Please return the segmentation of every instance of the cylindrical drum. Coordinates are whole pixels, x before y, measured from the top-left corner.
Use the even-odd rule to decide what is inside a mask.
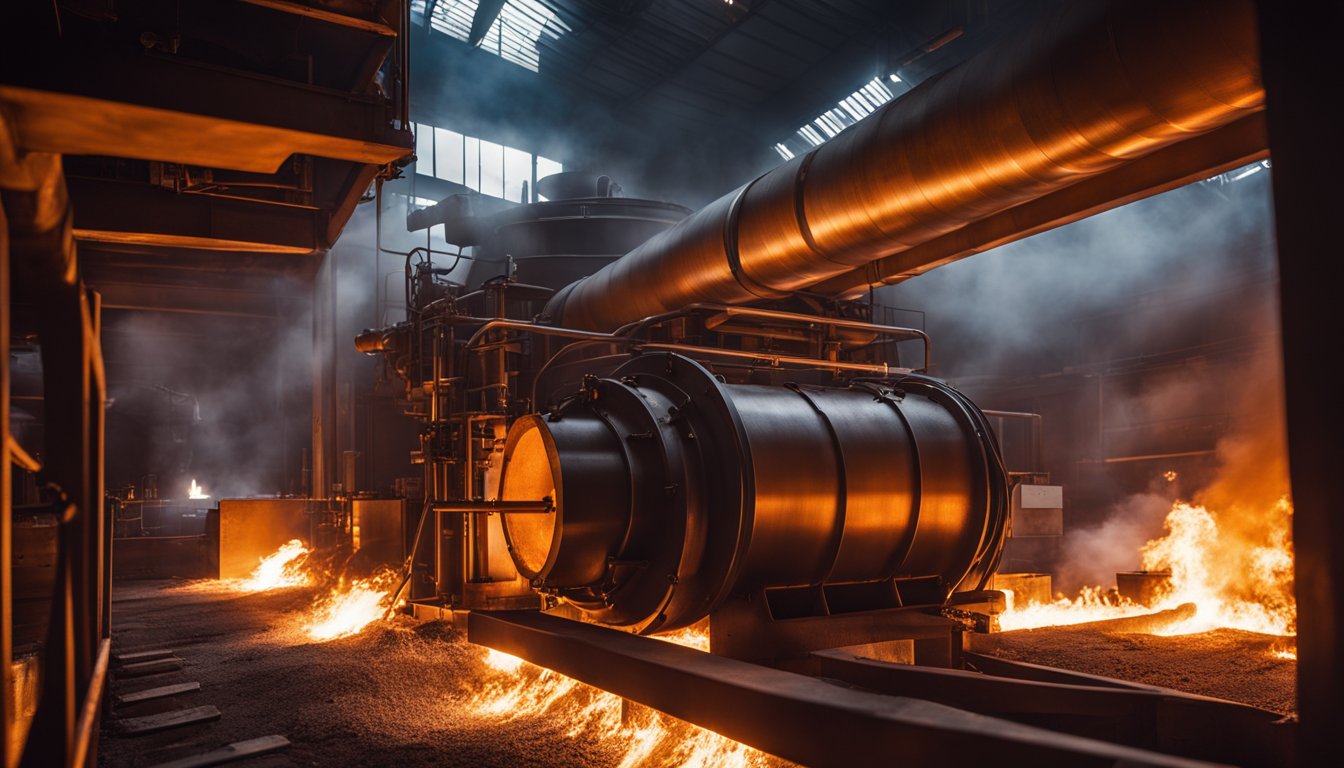
[[[660,354],[635,357],[606,379],[589,378],[581,391],[549,415],[523,418],[509,431],[500,497],[507,500],[553,499],[555,512],[504,514],[504,527],[515,563],[537,588],[562,597],[606,623],[659,632],[698,621],[729,596],[769,588],[923,579],[936,581],[944,598],[955,589],[980,589],[1001,551],[1007,512],[1007,478],[986,420],[969,400],[941,382],[920,376],[854,382],[848,387],[729,385],[684,356]]]

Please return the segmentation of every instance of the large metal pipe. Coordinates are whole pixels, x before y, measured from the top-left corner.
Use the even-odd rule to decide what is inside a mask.
[[[718,200],[557,296],[548,313],[564,326],[602,330],[697,302],[744,303],[801,289],[1158,151],[1264,109],[1253,9],[1249,0],[1144,0],[1140,2],[1059,2],[1029,33],[1004,40],[881,109],[822,146],[779,167]]]

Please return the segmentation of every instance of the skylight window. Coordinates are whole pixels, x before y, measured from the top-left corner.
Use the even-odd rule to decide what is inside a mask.
[[[528,202],[538,179],[563,171],[563,166],[560,162],[523,150],[426,124],[416,123],[416,173],[461,185],[481,194],[513,201]]]
[[[557,15],[540,0],[507,0],[477,47],[499,56],[503,59],[534,72],[539,71],[540,58],[539,45],[544,39],[555,40],[572,30]],[[429,22],[432,29],[464,42],[469,42],[474,17],[477,12],[479,0],[439,0],[434,6]],[[423,22],[425,5],[424,0],[416,0],[412,6]]]
[[[1223,185],[1241,181],[1271,167],[1271,161],[1266,159],[1205,179],[1203,183]]]
[[[897,75],[892,74],[885,78],[875,78],[853,93],[838,102],[835,107],[821,114],[808,124],[801,127],[786,141],[774,145],[775,151],[785,160],[791,159],[801,152],[806,152],[824,143],[894,99],[899,94],[910,89]]]

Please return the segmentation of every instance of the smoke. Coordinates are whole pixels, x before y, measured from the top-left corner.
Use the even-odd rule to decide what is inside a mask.
[[[971,257],[877,293],[880,304],[925,311],[938,354],[935,364],[945,377],[1026,375],[1083,362],[1121,359],[1152,352],[1154,338],[1198,344],[1202,328],[1191,321],[1224,325],[1244,324],[1249,318],[1225,317],[1206,322],[1199,314],[1226,302],[1224,294],[1274,270],[1273,235],[1267,173],[1258,173],[1236,182],[1196,184],[1135,203]],[[1187,297],[1150,312],[1152,303],[1166,300],[1174,293]]]
[[[196,478],[213,498],[297,491],[299,456],[308,432],[308,371],[311,352],[311,330],[301,309],[284,321],[220,316],[131,313],[110,318],[105,327],[105,357],[108,363],[108,478],[110,490],[141,482],[144,475],[155,475],[160,498],[186,498],[189,481]],[[277,308],[295,301],[285,294],[301,288],[275,286]]]
[[[1284,545],[1289,519],[1279,502],[1288,492],[1273,234],[1267,172],[1257,172],[1233,182],[1208,181],[1152,198],[978,255],[883,291],[878,302],[923,311],[937,351],[936,371],[970,393],[982,407],[1041,412],[1045,417],[1045,448],[1052,481],[1066,486],[1065,531],[1054,566],[1057,589],[1070,593],[1083,586],[1113,584],[1115,572],[1145,568],[1144,545],[1165,535],[1164,524],[1178,499],[1207,507],[1218,529],[1218,546],[1228,571],[1252,572],[1255,558]],[[1150,553],[1146,565],[1158,568],[1158,558]]]
[[[1056,567],[1053,585],[1055,590],[1071,594],[1085,587],[1112,584],[1117,572],[1139,569],[1141,548],[1161,532],[1163,522],[1171,509],[1172,498],[1157,491],[1130,496],[1115,506],[1112,516],[1097,526],[1067,531],[1062,546],[1064,556]]]
[[[402,263],[395,257],[374,258],[374,206],[360,205],[336,247],[327,255],[332,271],[336,326],[329,344],[315,344],[311,300],[315,282],[303,275],[219,277],[218,284],[245,288],[254,296],[248,304],[265,306],[272,317],[142,312],[110,312],[103,331],[109,394],[107,465],[110,492],[135,484],[139,495],[145,475],[155,475],[161,498],[185,499],[189,482],[195,478],[212,498],[303,493],[304,458],[311,462],[314,371],[334,362],[337,372],[332,396],[337,398],[338,450],[358,449],[350,435],[355,391],[375,377],[374,361],[355,352],[351,341],[358,331],[378,324],[380,314],[390,323],[402,318]],[[387,286],[385,301],[376,300],[383,284]]]

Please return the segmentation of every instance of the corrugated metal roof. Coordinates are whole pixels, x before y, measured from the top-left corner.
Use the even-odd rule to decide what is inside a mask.
[[[660,121],[676,121],[691,127],[722,125],[726,115],[749,114],[753,108],[775,100],[802,77],[822,66],[837,50],[856,45],[872,46],[876,63],[877,38],[892,25],[895,3],[886,0],[679,0],[525,0],[555,15],[547,34],[536,36],[536,66],[539,76],[637,113],[656,115]],[[440,0],[434,17],[447,19],[448,6],[455,6],[460,17],[466,3],[475,8],[476,0]],[[873,71],[841,93],[816,94],[816,104],[830,104],[874,75]]]

